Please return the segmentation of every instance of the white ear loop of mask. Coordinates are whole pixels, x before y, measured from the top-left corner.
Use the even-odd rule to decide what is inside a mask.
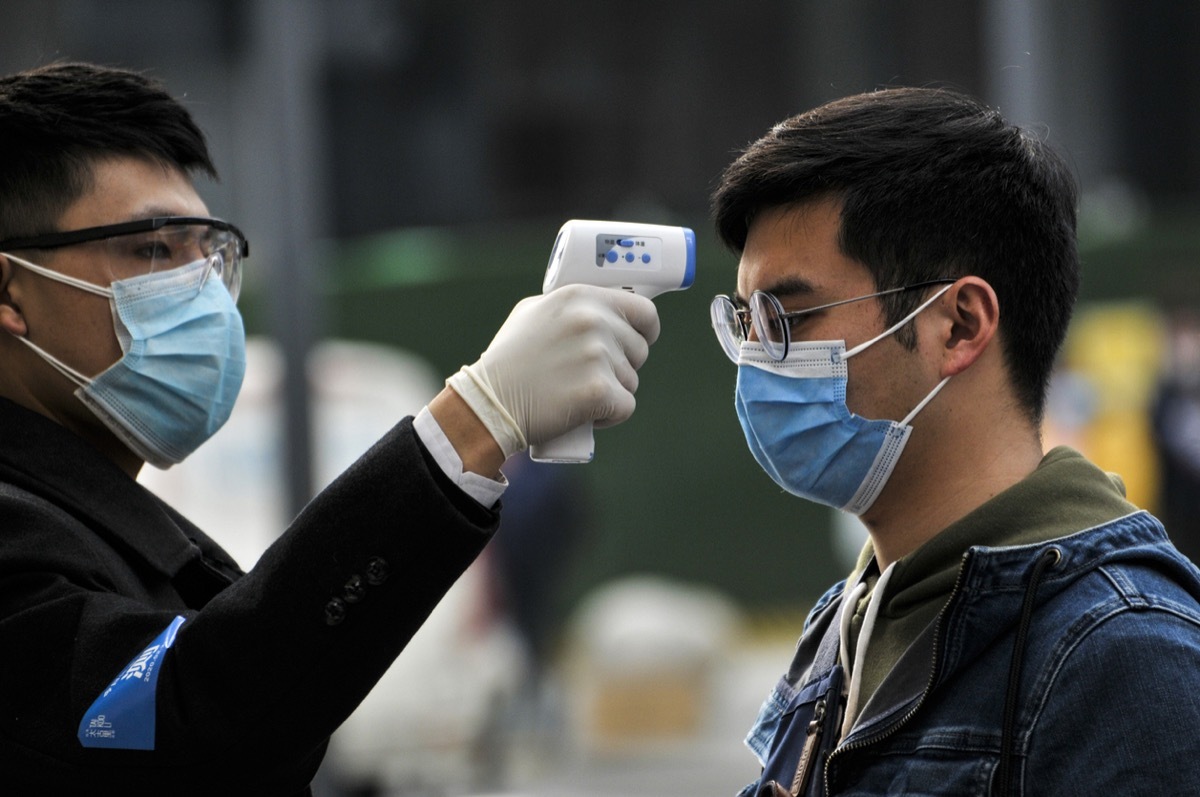
[[[953,282],[943,287],[904,318],[878,335],[841,354],[840,358],[835,352],[835,360],[843,361],[863,351],[872,345],[896,332],[953,287]],[[947,376],[920,402],[913,409],[904,419],[898,423],[902,426],[907,426],[916,415],[937,395],[951,378]]]
[[[113,294],[111,290],[84,281],[46,268],[10,254],[3,254],[9,259],[34,272],[53,280],[61,282],[91,293],[111,298]],[[56,358],[48,352],[25,337],[15,336],[19,340],[38,354],[65,377],[81,388],[91,383],[90,378]]]
[[[840,359],[845,360],[859,353],[875,343],[893,334],[939,298],[952,287],[953,283],[945,286],[924,302],[908,315],[892,326],[875,337],[860,344],[842,354]]]
[[[10,254],[4,254],[4,256],[16,262],[27,269],[53,280],[64,283],[88,292],[109,298],[113,297],[113,291],[109,288],[98,286],[80,279],[51,270]]]
[[[52,280],[72,286],[90,293],[111,299],[115,296],[113,290],[49,269],[13,255],[5,253],[0,253],[9,259],[34,272]],[[17,336],[19,340],[38,354],[65,377],[81,388],[91,384],[93,380],[60,360],[25,337]],[[205,282],[209,273],[205,273]]]
[[[65,274],[43,267],[19,257],[10,254],[0,253],[9,259],[34,272],[55,281],[69,285],[93,294],[112,299],[115,292],[110,288],[105,288]],[[40,355],[61,373],[80,387],[90,384],[92,380],[59,360],[24,337],[18,338]]]
[[[0,253],[30,270],[48,278],[106,298],[114,298],[114,292],[111,287],[104,287],[93,284],[80,279],[51,270],[10,254]],[[220,259],[220,255],[214,253],[206,258],[207,266],[203,278],[200,282],[197,293],[203,288],[214,268],[214,261]]]
[[[38,354],[49,364],[57,370],[65,377],[81,388],[90,384],[93,380],[67,365],[24,337],[16,336],[19,340]]]

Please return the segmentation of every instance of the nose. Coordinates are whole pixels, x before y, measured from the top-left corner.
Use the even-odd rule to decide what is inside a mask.
[[[758,340],[757,325],[753,321],[753,315],[749,318],[747,318],[744,330],[744,334],[747,340],[751,342],[757,342]]]

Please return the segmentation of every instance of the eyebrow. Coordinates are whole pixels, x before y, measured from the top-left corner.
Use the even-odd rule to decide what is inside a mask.
[[[809,281],[797,276],[789,276],[758,290],[771,294],[781,301],[785,299],[800,296],[810,296],[816,292],[815,286]],[[748,300],[735,290],[733,300],[737,307],[748,307]]]
[[[163,205],[148,205],[143,207],[128,217],[127,221],[141,221],[153,218],[195,215],[190,213],[180,213],[177,208],[173,209]]]

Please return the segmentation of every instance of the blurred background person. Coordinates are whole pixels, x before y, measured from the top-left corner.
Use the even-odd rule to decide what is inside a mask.
[[[1153,405],[1153,424],[1160,476],[1159,511],[1177,546],[1194,561],[1200,561],[1200,313],[1189,308],[1173,313],[1167,320],[1166,354],[1161,382]]]

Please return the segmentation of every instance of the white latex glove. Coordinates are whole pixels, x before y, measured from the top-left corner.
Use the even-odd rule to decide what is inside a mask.
[[[598,427],[615,425],[629,418],[634,411],[638,369],[646,362],[650,346],[657,338],[661,327],[653,301],[628,292],[586,285],[571,285],[519,302],[478,361],[463,368],[446,382],[462,397],[489,430],[506,457],[537,444],[552,440],[590,420]]]

